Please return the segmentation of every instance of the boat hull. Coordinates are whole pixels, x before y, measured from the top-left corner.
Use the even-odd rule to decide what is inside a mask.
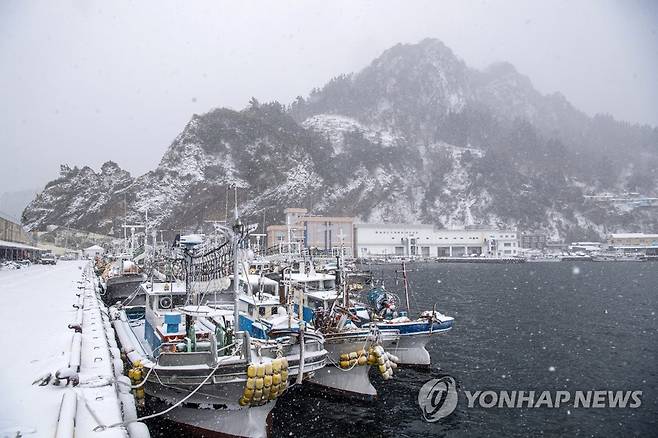
[[[105,292],[102,297],[103,301],[108,305],[112,305],[120,302],[127,306],[143,306],[145,302],[144,290],[140,286],[145,280],[144,274],[126,274],[109,278],[106,283]],[[122,303],[132,296],[131,302]]]
[[[377,395],[377,391],[370,381],[369,376],[370,365],[356,366],[346,370],[332,364],[338,363],[341,354],[353,352],[363,349],[370,336],[370,331],[362,331],[357,334],[349,334],[325,335],[325,342],[324,347],[327,351],[327,366],[319,370],[311,377],[310,382],[335,391],[357,396],[373,397]],[[381,333],[380,343],[385,350],[392,348],[398,337],[396,332],[390,331],[386,333]]]
[[[441,323],[434,322],[430,330],[430,322],[391,323],[381,323],[377,324],[380,330],[384,332],[391,330],[400,330],[399,339],[392,345],[388,351],[398,357],[399,361],[399,365],[427,367],[431,366],[431,360],[430,355],[426,348],[431,339],[452,329],[452,321]]]
[[[270,427],[270,414],[275,406],[276,400],[261,406],[246,408],[237,405],[229,406],[225,409],[204,409],[194,406],[190,407],[186,405],[180,406],[165,414],[166,419],[185,426],[192,435],[220,437],[238,437],[259,438],[268,436]],[[165,403],[158,403],[158,408],[166,408]]]

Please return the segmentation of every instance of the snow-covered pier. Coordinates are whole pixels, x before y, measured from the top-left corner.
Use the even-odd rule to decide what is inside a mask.
[[[106,427],[136,419],[136,411],[129,378],[123,376],[123,367],[112,328],[109,322],[106,309],[94,292],[95,278],[88,262],[61,262],[55,266],[36,265],[13,271],[0,271],[0,294],[3,304],[0,308],[0,315],[5,335],[0,338],[0,348],[4,353],[3,369],[0,375],[0,384],[4,393],[0,403],[0,436],[107,437],[149,437],[149,432],[143,423],[129,422],[124,426]]]

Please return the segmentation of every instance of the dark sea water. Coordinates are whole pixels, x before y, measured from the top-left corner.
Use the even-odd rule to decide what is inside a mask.
[[[418,264],[409,266],[412,306],[418,310],[429,309],[437,302],[437,310],[456,318],[453,330],[431,342],[432,369],[428,370],[398,369],[394,379],[385,382],[373,373],[372,377],[380,395],[375,401],[352,400],[321,393],[310,387],[293,387],[278,403],[273,412],[273,437],[306,436],[354,436],[415,437],[438,436],[658,436],[658,263],[627,263],[559,262],[510,265],[496,264]],[[464,391],[481,390],[569,391],[588,390],[642,390],[642,405],[637,408],[576,408],[566,405],[559,408],[468,408]],[[427,380],[444,375],[451,375],[458,383],[459,403],[454,413],[434,424],[423,419],[417,400],[418,391]],[[390,277],[397,266],[371,266],[375,272]]]

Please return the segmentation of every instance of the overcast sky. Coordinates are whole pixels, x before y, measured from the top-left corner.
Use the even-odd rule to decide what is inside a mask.
[[[439,38],[470,66],[480,68],[497,61],[510,61],[544,93],[561,91],[576,107],[592,115],[604,111],[624,120],[658,125],[658,2],[646,1],[403,1],[320,1],[204,2],[46,1],[40,2],[2,0],[0,8],[0,192],[39,187],[57,175],[60,163],[98,167],[110,158],[137,175],[152,169],[191,116],[221,105],[241,110],[253,95],[261,101],[278,100],[285,104],[338,74],[360,70],[385,49],[399,42],[412,43],[427,37]]]

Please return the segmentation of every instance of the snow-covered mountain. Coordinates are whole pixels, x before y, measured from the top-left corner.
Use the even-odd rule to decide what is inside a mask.
[[[110,161],[97,173],[88,168],[63,168],[60,178],[50,183],[25,210],[22,221],[30,228],[41,228],[52,223],[101,232],[116,232],[125,210],[132,221],[148,213],[150,219],[165,229],[200,228],[207,221],[226,217],[228,187],[237,186],[241,211],[253,221],[273,223],[281,220],[283,207],[303,206],[317,213],[354,215],[365,221],[413,222],[434,223],[440,226],[483,224],[545,230],[556,238],[595,237],[608,229],[632,230],[657,224],[656,216],[639,210],[622,212],[584,203],[584,191],[635,189],[651,195],[658,192],[658,130],[618,122],[604,115],[591,118],[575,109],[560,95],[543,96],[512,65],[501,63],[482,71],[471,69],[438,40],[426,40],[414,45],[395,45],[359,73],[341,76],[286,107],[277,103],[259,104],[254,98],[245,110],[216,109],[202,115],[194,115],[164,155],[157,169],[135,179]]]

